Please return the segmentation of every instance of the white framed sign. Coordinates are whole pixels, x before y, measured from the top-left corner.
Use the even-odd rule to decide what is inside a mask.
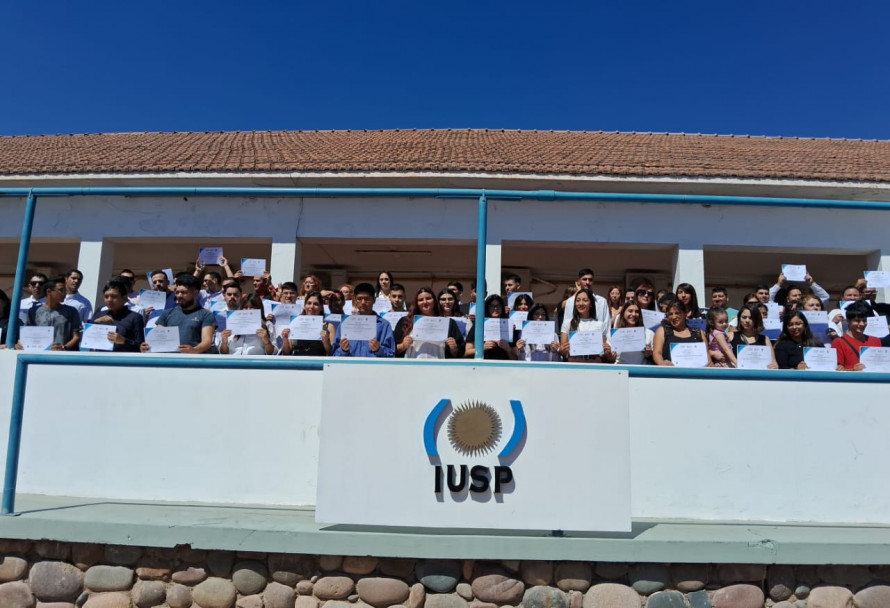
[[[316,516],[318,523],[417,527],[597,531],[630,531],[629,386],[626,370],[596,370],[596,395],[589,391],[591,369],[515,368],[488,365],[458,366],[445,364],[413,365],[409,376],[403,366],[327,364],[324,369]],[[362,407],[362,394],[355,386],[400,385],[400,390],[372,407]],[[554,490],[571,488],[572,500],[554,500]]]

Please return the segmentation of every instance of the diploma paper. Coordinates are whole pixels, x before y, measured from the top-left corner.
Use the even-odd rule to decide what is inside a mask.
[[[163,311],[165,308],[168,296],[167,292],[152,290],[146,290],[140,290],[139,305],[144,309],[151,307],[152,308],[157,311]]]
[[[467,332],[467,325],[468,319],[465,317],[452,317],[461,333],[465,339]]]
[[[687,325],[689,328],[696,329],[703,331],[706,331],[707,327],[707,320],[700,318],[692,318],[687,320]]]
[[[374,312],[380,314],[392,311],[391,300],[379,298],[374,301],[373,308]]]
[[[837,352],[836,348],[804,347],[804,360],[809,370],[818,371],[836,371],[838,365]]]
[[[806,265],[798,265],[782,264],[782,273],[787,281],[798,282],[805,282],[805,278],[807,273],[807,269]]]
[[[163,312],[163,310],[155,310],[147,317],[145,324],[145,329],[151,329],[156,327],[157,321]]]
[[[353,313],[353,301],[351,300],[346,300],[343,305],[343,313],[348,315]]]
[[[345,338],[351,341],[356,340],[365,341],[369,341],[377,338],[376,329],[377,315],[350,315],[341,321],[340,332],[341,338]]]
[[[644,326],[652,331],[656,331],[665,317],[665,314],[659,311],[655,311],[644,309],[641,312]]]
[[[242,258],[241,263],[241,267],[242,275],[246,277],[259,277],[263,276],[266,270],[266,259],[260,259]]]
[[[865,271],[864,275],[866,279],[868,288],[885,288],[890,287],[890,272],[886,271]]]
[[[884,347],[872,347],[862,346],[860,349],[860,361],[865,367],[865,371],[874,372],[890,372],[890,348]]]
[[[573,331],[569,333],[569,356],[601,355],[604,353],[602,332],[597,331]]]
[[[533,295],[532,292],[515,292],[508,295],[507,302],[507,307],[512,309],[514,305],[515,300],[521,295],[525,295],[533,299]]]
[[[226,314],[226,328],[232,332],[232,335],[256,335],[256,333],[262,326],[262,318],[258,310],[239,310],[237,311],[228,311]]]
[[[383,318],[388,322],[389,322],[393,330],[394,330],[400,319],[401,319],[409,314],[406,312],[398,311],[400,312],[386,312],[382,314]]]
[[[890,333],[890,329],[888,329],[888,321],[886,316],[872,316],[867,318],[867,324],[864,331],[865,335],[881,338],[885,337]]]
[[[415,316],[412,334],[413,339],[419,341],[445,342],[448,337],[449,324],[450,319],[446,317]]]
[[[145,341],[149,345],[151,353],[170,352],[178,352],[180,344],[179,327],[156,327],[150,330],[147,329],[145,333]]]
[[[764,305],[767,307],[767,315],[764,319],[768,318],[781,319],[781,308],[779,304],[775,302],[768,302]]]
[[[208,265],[220,265],[220,258],[223,257],[223,247],[206,247],[204,248],[199,248],[199,260],[201,264]]]
[[[80,347],[84,349],[92,349],[104,351],[112,351],[114,344],[107,338],[108,334],[116,332],[116,327],[113,325],[95,324],[85,323],[80,343]]]
[[[226,311],[225,310],[221,311],[214,311],[214,315],[216,323],[216,333],[220,333],[226,330],[227,326],[226,321]]]
[[[289,317],[301,315],[303,308],[303,301],[298,301],[297,303],[291,304],[273,302],[271,305],[271,313],[277,320],[279,316],[283,319],[288,319]]]
[[[509,319],[503,318],[489,318],[484,320],[484,333],[483,337],[484,341],[497,341],[504,340],[509,342],[511,339],[511,328]]]
[[[737,361],[739,369],[767,369],[772,362],[771,348],[767,346],[749,345],[739,345],[737,349]]]
[[[294,340],[320,341],[323,322],[323,317],[318,315],[301,315],[292,317],[289,326],[291,331],[289,339]]]
[[[512,311],[509,317],[511,325],[511,331],[516,330],[521,330],[525,321],[527,321],[528,311]]]
[[[476,303],[471,303],[468,310],[468,316],[475,316],[476,307]]]
[[[19,337],[19,341],[25,350],[50,350],[53,343],[54,335],[54,327],[30,326],[24,326],[20,328]]]
[[[675,367],[695,367],[693,368],[707,367],[708,361],[707,346],[702,342],[694,343],[674,343],[670,344],[671,361]]]
[[[646,344],[645,328],[639,327],[625,328],[612,329],[610,341],[612,350],[620,353],[625,352],[640,352],[645,350]]]
[[[324,314],[324,321],[335,326],[335,328],[338,328],[341,322],[344,315],[340,314]]]
[[[828,335],[828,313],[824,311],[802,311],[808,322],[810,327],[810,329],[816,339],[824,343],[829,342]]]
[[[781,333],[782,327],[782,321],[777,317],[763,318],[764,329],[763,334],[773,341],[777,339]]]
[[[555,321],[524,321],[522,328],[521,338],[529,344],[536,345],[549,345],[555,340]]]

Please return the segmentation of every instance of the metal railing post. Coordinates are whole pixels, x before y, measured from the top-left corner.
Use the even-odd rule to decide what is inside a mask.
[[[32,191],[28,192],[25,208],[25,212],[14,281],[14,287],[11,295],[9,323],[6,332],[6,346],[11,349],[15,346],[15,324],[20,314],[21,298],[26,278],[27,262],[28,258],[36,204],[36,197]]]
[[[478,214],[477,253],[476,286],[476,311],[474,323],[475,333],[474,345],[475,351],[475,359],[484,359],[484,303],[486,295],[486,283],[485,279],[486,265],[487,219],[487,198],[484,191],[479,199]]]

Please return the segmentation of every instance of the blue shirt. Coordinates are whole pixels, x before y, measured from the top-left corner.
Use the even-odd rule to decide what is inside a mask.
[[[388,357],[391,358],[395,356],[395,343],[391,325],[374,312],[376,319],[376,339],[380,343],[380,347],[376,353],[371,350],[369,345],[369,341],[359,340],[350,340],[349,348],[348,352],[343,351],[340,347],[342,323],[337,329],[333,351],[333,356],[369,357],[384,358]]]

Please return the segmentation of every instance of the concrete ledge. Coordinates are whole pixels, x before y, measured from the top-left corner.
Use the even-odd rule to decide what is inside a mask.
[[[32,495],[17,496],[17,515],[0,517],[0,538],[168,547],[186,544],[198,549],[391,557],[598,561],[625,562],[803,564],[890,564],[890,526],[870,525],[822,525],[728,522],[636,521],[630,534],[579,535],[548,532],[410,529],[321,526],[314,522],[314,508],[189,503],[133,502],[85,498]]]

